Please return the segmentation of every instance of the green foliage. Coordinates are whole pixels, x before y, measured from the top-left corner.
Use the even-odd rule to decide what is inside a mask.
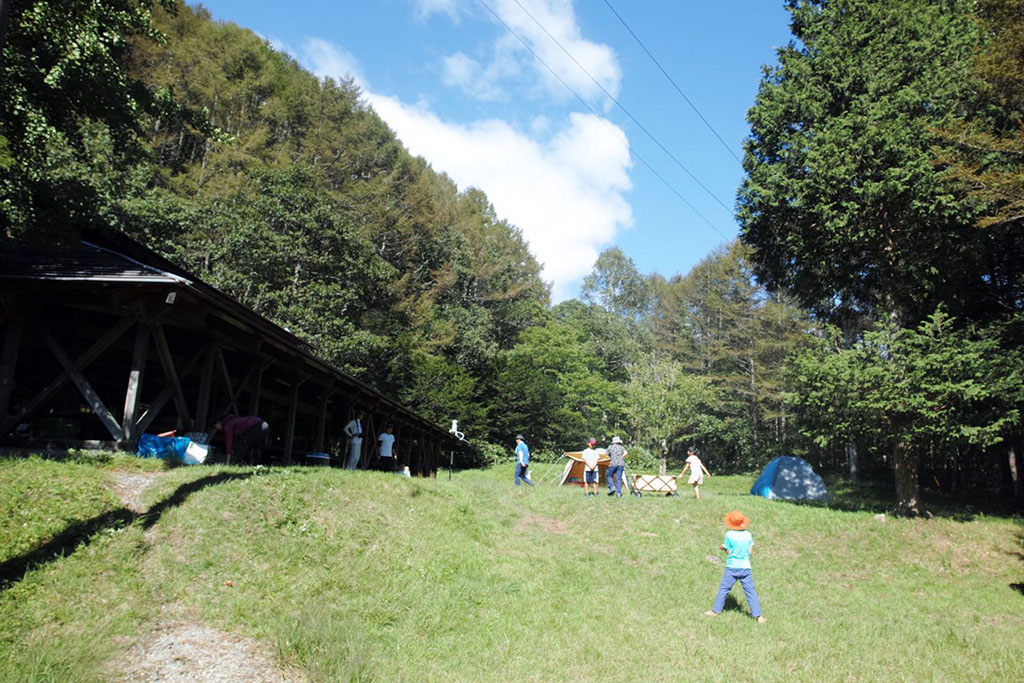
[[[779,295],[769,295],[754,282],[749,248],[738,242],[710,254],[685,276],[659,282],[654,328],[659,350],[713,387],[716,400],[707,406],[706,428],[700,435],[705,452],[715,458],[717,468],[740,470],[755,468],[787,446],[793,440],[786,427],[789,416],[785,406],[783,371],[786,357],[803,343],[809,325],[807,315]]]
[[[664,455],[683,452],[691,441],[705,437],[716,429],[717,421],[713,415],[718,398],[708,379],[685,371],[679,363],[650,356],[631,366],[631,377],[626,389],[628,408],[634,440],[649,451]]]
[[[946,453],[985,449],[1002,441],[1007,432],[1020,426],[1021,383],[1024,376],[1024,361],[1018,348],[1002,348],[997,329],[958,328],[941,308],[915,329],[900,328],[889,321],[879,323],[851,348],[843,348],[839,331],[833,328],[816,344],[794,357],[791,370],[795,391],[790,398],[803,418],[803,431],[821,447],[833,442],[870,444],[898,462],[902,459],[914,466],[914,481],[906,483],[916,490],[916,463],[934,452]]]
[[[116,0],[110,2],[23,0],[11,3],[0,78],[0,136],[6,139],[0,165],[0,213],[4,237],[35,240],[66,239],[82,226],[105,227],[118,224],[117,192],[128,171],[147,156],[140,123],[143,114],[162,115],[193,127],[198,123],[192,112],[180,107],[164,92],[148,89],[124,70],[135,40],[160,41],[160,36],[151,23],[151,3]],[[174,0],[160,0],[165,8],[174,10]],[[205,127],[198,134],[206,136],[216,132]]]
[[[967,69],[979,36],[967,13],[971,3],[904,0],[881,3],[868,0],[793,0],[789,4],[795,41],[778,50],[778,64],[766,69],[755,104],[748,114],[751,127],[744,164],[747,174],[738,197],[742,240],[754,249],[752,257],[758,277],[769,289],[790,292],[804,305],[835,320],[876,310],[898,314],[904,323],[915,324],[944,302],[955,315],[971,314],[974,296],[987,290],[990,276],[982,257],[989,239],[971,228],[971,211],[960,192],[944,183],[931,155],[937,127],[956,111],[967,89]]]
[[[652,301],[649,283],[638,271],[632,259],[628,257],[618,248],[610,248],[600,254],[594,266],[592,273],[584,278],[581,297],[585,301],[600,306],[609,311],[634,321],[649,318],[652,310]]]
[[[622,423],[622,389],[599,373],[603,363],[580,328],[553,321],[542,327],[531,328],[525,332],[519,345],[502,354],[494,390],[502,407],[494,417],[500,434],[511,435],[522,432],[533,447],[566,450],[592,436],[596,438],[609,437]]]

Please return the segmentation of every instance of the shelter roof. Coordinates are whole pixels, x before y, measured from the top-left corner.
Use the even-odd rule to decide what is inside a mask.
[[[90,243],[84,242],[74,246],[62,248],[54,247],[24,246],[0,250],[0,280],[92,281],[103,282],[189,284],[184,278],[132,259],[126,256]]]
[[[84,241],[74,246],[22,246],[0,251],[0,282],[43,283],[63,282],[67,285],[97,283],[116,285],[173,287],[196,297],[234,328],[250,335],[254,334],[306,368],[326,378],[329,383],[358,391],[366,401],[387,408],[443,438],[453,438],[448,431],[405,406],[387,397],[370,385],[338,369],[317,357],[310,344],[136,241],[121,233],[105,233],[90,235],[91,242]]]

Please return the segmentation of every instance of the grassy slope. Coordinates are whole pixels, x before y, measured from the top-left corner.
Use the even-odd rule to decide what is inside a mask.
[[[112,663],[153,627],[163,604],[212,626],[257,637],[274,646],[281,661],[306,671],[312,680],[606,680],[703,678],[1012,680],[1024,677],[1016,646],[1024,621],[1024,597],[1010,585],[1023,581],[1021,521],[995,518],[875,521],[873,514],[765,501],[745,495],[749,477],[712,477],[703,500],[654,498],[584,499],[578,490],[545,486],[515,491],[508,468],[423,480],[340,470],[279,470],[253,476],[239,468],[182,468],[166,474],[150,496],[162,513],[122,530],[102,532],[73,554],[40,568],[0,595],[0,680],[104,680]],[[723,568],[718,553],[724,512],[739,507],[750,517],[755,538],[754,575],[769,624],[760,627],[747,616],[742,593],[714,620],[705,617]]]

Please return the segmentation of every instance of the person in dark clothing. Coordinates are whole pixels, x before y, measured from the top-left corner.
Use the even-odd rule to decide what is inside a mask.
[[[230,413],[213,424],[210,437],[216,430],[223,429],[226,443],[227,464],[231,464],[233,458],[236,462],[253,464],[252,451],[265,440],[269,427],[268,423],[258,416],[236,416]]]

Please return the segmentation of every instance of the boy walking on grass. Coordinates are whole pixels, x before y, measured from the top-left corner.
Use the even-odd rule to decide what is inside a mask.
[[[727,596],[736,581],[740,582],[747,599],[751,614],[760,623],[766,623],[754,585],[751,572],[750,553],[753,542],[752,536],[747,529],[749,521],[739,510],[727,512],[724,519],[725,524],[728,529],[720,549],[728,552],[726,565],[718,592],[712,608],[706,614],[714,618],[723,610]]]

